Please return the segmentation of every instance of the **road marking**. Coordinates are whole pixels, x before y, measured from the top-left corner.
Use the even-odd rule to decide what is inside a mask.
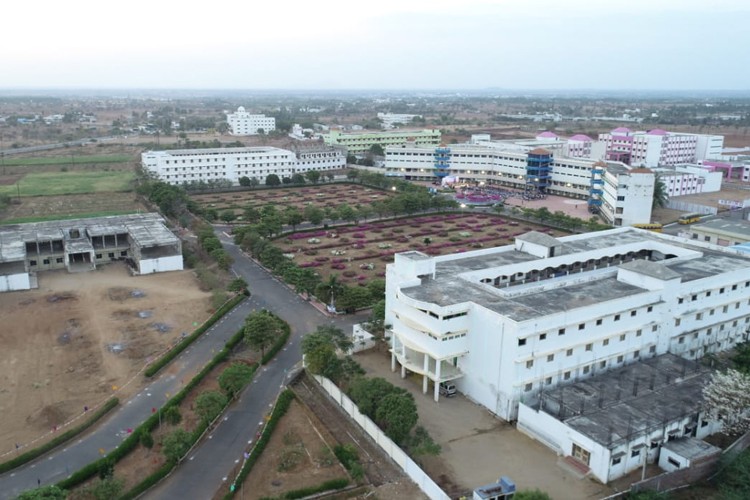
[[[237,459],[236,458],[235,463],[239,463],[239,459]]]
[[[191,461],[195,458],[195,454],[194,456],[192,456],[188,459]]]
[[[227,477],[226,476],[222,478],[222,481],[227,481]]]

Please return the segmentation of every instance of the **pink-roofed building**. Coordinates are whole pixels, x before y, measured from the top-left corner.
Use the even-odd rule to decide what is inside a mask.
[[[559,140],[559,137],[554,133],[550,131],[544,131],[536,136],[537,141],[538,140],[555,140],[555,141]]]
[[[634,132],[625,127],[618,127],[609,133],[599,134],[599,140],[605,143],[605,156],[606,160],[620,161],[633,166],[655,167],[660,166],[670,166],[683,163],[695,163],[720,154],[723,143],[723,137],[689,133],[671,132],[657,128],[646,132],[642,131]]]
[[[583,134],[576,134],[568,139],[563,151],[566,156],[574,158],[590,158],[592,149],[593,139]]]

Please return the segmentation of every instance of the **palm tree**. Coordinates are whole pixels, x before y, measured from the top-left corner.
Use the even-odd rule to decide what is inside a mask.
[[[658,208],[663,208],[667,205],[669,198],[667,191],[666,185],[657,173],[655,177],[653,196],[652,206],[652,210]]]

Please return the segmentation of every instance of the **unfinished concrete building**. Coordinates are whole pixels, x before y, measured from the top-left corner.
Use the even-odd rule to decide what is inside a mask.
[[[40,271],[63,269],[73,272],[94,270],[97,266],[120,260],[127,262],[133,274],[146,274],[183,269],[181,242],[165,225],[159,214],[139,214],[0,226],[0,292],[37,288],[36,273]]]

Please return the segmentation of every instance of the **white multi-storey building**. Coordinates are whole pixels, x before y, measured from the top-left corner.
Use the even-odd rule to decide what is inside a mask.
[[[387,266],[385,322],[391,342],[393,370],[400,366],[403,377],[407,370],[423,376],[423,392],[432,388],[437,401],[439,382],[453,381],[463,394],[506,420],[516,420],[519,400],[538,392],[666,352],[690,359],[729,348],[746,339],[750,321],[750,257],[738,251],[701,242],[630,228],[619,228],[606,231],[556,238],[535,231],[517,236],[514,245],[434,257],[415,251],[396,254],[394,263]]]
[[[379,121],[380,119],[382,128],[387,129],[394,128],[395,125],[404,125],[408,124],[415,118],[422,118],[422,115],[412,114],[388,113],[377,112],[377,117]]]
[[[230,128],[230,134],[241,136],[257,135],[261,129],[265,134],[275,130],[275,118],[266,116],[262,114],[252,114],[246,111],[244,107],[240,106],[235,113],[231,113],[227,114],[227,122]]]
[[[482,183],[489,186],[504,186],[521,190],[530,189],[556,195],[588,200],[589,205],[598,212],[612,225],[621,226],[650,222],[652,201],[655,175],[649,169],[633,168],[618,162],[605,162],[582,158],[571,158],[563,156],[560,149],[555,152],[537,147],[539,141],[516,141],[431,147],[408,145],[387,147],[385,165],[386,175],[402,177],[407,180],[429,181],[446,177],[457,178],[462,181]]]
[[[721,188],[723,173],[719,171],[714,171],[707,167],[694,164],[680,164],[672,167],[661,167],[654,170],[664,184],[666,192],[669,198],[693,194],[708,192],[719,192]]]
[[[647,132],[641,131],[634,132],[625,127],[619,127],[609,133],[599,134],[599,141],[605,144],[605,155],[604,159],[623,162],[631,166],[651,167],[675,165],[682,163],[694,163],[708,159],[720,159],[723,145],[723,136],[670,132],[660,129],[653,129]]]
[[[345,152],[339,148],[322,147],[310,149],[300,149],[296,152],[272,147],[246,147],[240,148],[193,149],[182,150],[150,151],[142,153],[142,162],[143,168],[155,174],[160,180],[177,185],[185,183],[226,179],[237,185],[241,177],[257,178],[263,184],[267,176],[273,173],[281,178],[290,177],[296,173],[304,173],[311,170],[323,171],[340,169],[346,166]]]

